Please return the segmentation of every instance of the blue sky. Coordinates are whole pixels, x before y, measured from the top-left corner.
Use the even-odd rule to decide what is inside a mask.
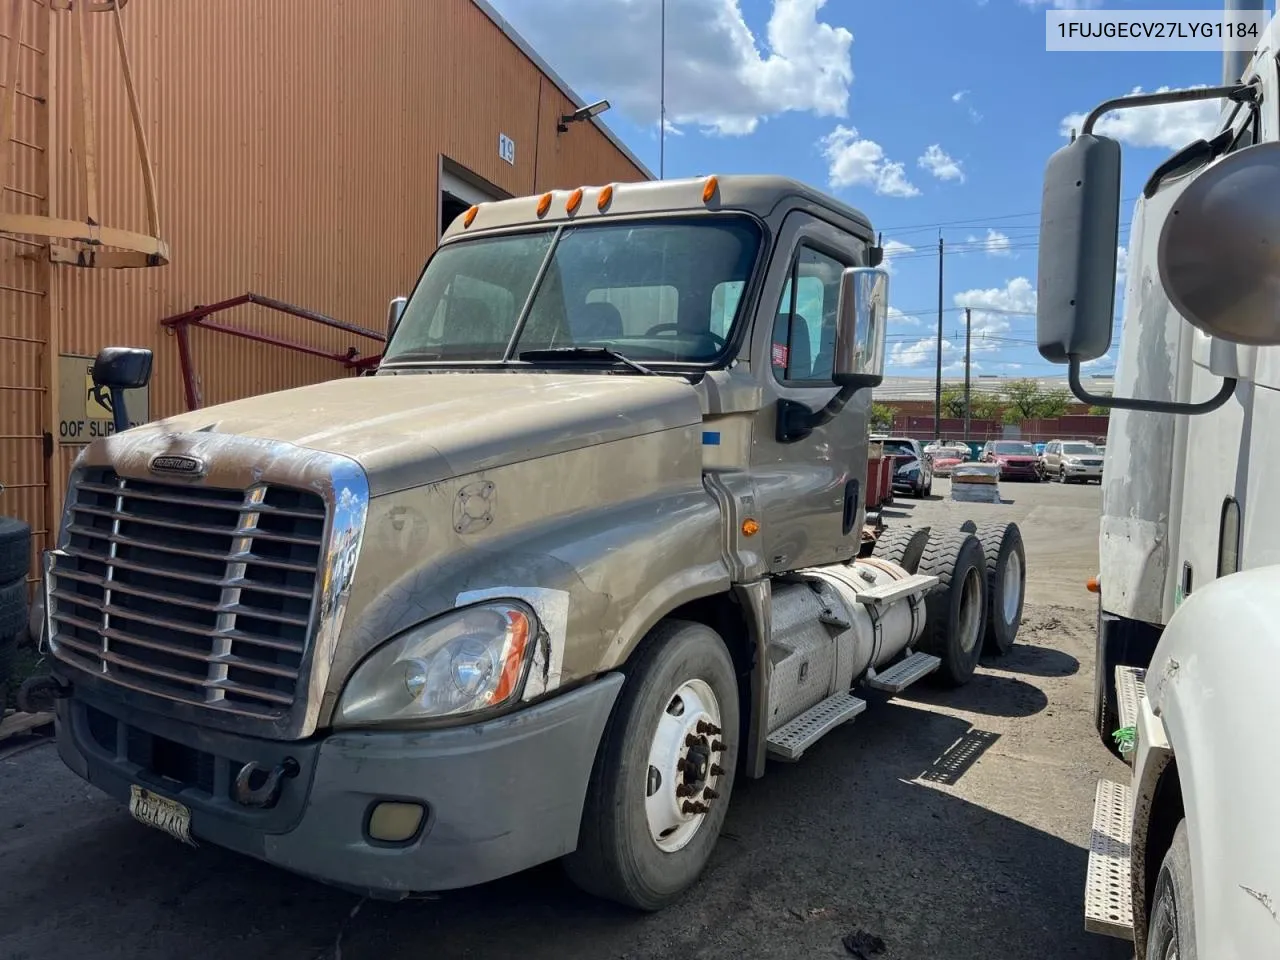
[[[811,183],[863,210],[884,234],[893,274],[889,374],[931,376],[934,371],[939,229],[949,250],[944,260],[944,361],[950,374],[962,369],[964,304],[974,307],[974,365],[982,373],[1012,376],[1062,374],[1034,350],[1034,299],[1041,178],[1047,158],[1064,142],[1064,119],[1136,88],[1183,87],[1221,82],[1221,55],[1213,53],[1124,52],[1116,53],[1045,52],[1045,9],[1058,6],[1212,10],[1214,3],[1172,0],[898,0],[874,5],[860,0],[667,0],[665,176],[736,172],[779,173]],[[613,106],[603,119],[656,174],[659,169],[658,110],[661,0],[491,0],[508,20],[588,102],[607,97]],[[1124,143],[1124,197],[1135,197],[1150,170],[1173,150],[1214,126],[1217,102],[1114,113],[1100,130]],[[1093,372],[1109,372],[1110,358],[1103,358]]]

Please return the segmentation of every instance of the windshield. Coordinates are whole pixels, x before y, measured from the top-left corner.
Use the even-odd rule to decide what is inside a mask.
[[[443,246],[427,264],[382,362],[510,361],[529,351],[593,349],[599,362],[601,346],[642,362],[710,363],[726,346],[761,240],[756,222],[744,216],[705,217],[591,224],[456,242]]]
[[[887,455],[903,455],[916,456],[915,451],[909,442],[898,440],[883,440],[883,452]]]
[[[993,445],[995,454],[1012,455],[1014,456],[1023,455],[1035,456],[1035,449],[1030,443],[1022,442],[1000,442]]]
[[[1088,455],[1097,453],[1097,449],[1090,444],[1080,442],[1075,443],[1064,443],[1062,446],[1062,453],[1070,455]]]

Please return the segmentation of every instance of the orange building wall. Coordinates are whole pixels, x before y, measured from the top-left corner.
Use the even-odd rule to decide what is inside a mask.
[[[41,249],[30,242],[0,241],[0,427],[0,513],[20,516],[41,532],[51,528],[67,469],[80,447],[57,442],[47,463],[42,433],[57,433],[56,359],[59,354],[93,355],[107,344],[151,347],[156,353],[149,405],[152,419],[185,409],[175,337],[158,324],[166,316],[252,291],[362,326],[383,330],[387,300],[408,290],[438,237],[439,166],[443,155],[513,196],[583,184],[646,179],[645,174],[589,122],[557,135],[556,122],[576,107],[471,0],[221,0],[215,3],[131,0],[121,14],[158,186],[161,235],[172,249],[169,266],[117,271],[39,263]],[[85,193],[73,149],[74,54],[68,12],[51,12],[43,0],[27,0],[17,128],[10,183],[27,192],[5,191],[5,209],[83,219]],[[103,224],[145,232],[144,197],[110,14],[88,16]],[[190,338],[204,405],[342,375],[339,364],[196,329]],[[376,352],[377,343],[244,306],[218,320],[328,349]],[[517,142],[514,166],[497,154],[500,132]]]

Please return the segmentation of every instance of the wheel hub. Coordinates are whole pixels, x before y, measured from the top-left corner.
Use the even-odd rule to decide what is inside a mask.
[[[653,841],[663,852],[675,852],[687,845],[698,831],[712,804],[721,797],[715,788],[726,772],[719,763],[728,745],[722,740],[720,708],[714,693],[704,680],[689,680],[673,693],[659,719],[650,748],[645,803],[646,818]]]

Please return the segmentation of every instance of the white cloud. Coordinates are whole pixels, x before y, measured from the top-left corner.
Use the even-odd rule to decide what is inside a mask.
[[[961,90],[951,95],[951,99],[953,103],[962,104],[965,108],[971,121],[976,123],[981,121],[982,116],[973,106],[969,99],[970,90]]]
[[[1051,6],[1057,9],[1094,9],[1102,6],[1103,0],[1017,0],[1021,5],[1033,8],[1039,8],[1047,6]]]
[[[1013,255],[1010,246],[1010,239],[1008,235],[988,227],[987,235],[984,239],[971,235],[967,238],[966,243],[970,245],[970,249],[986,252],[989,256],[999,256],[1008,257]]]
[[[894,257],[910,253],[915,252],[915,248],[901,242],[894,240],[888,240],[883,245],[883,259],[881,264],[882,268],[892,275],[896,271],[892,262]]]
[[[953,299],[956,306],[972,308],[971,325],[973,337],[973,350],[977,352],[997,350],[1001,345],[999,341],[988,339],[1001,336],[1009,330],[1011,315],[1020,315],[1023,320],[1034,316],[1036,308],[1036,290],[1031,281],[1024,277],[1018,277],[1008,281],[1004,287],[973,289],[956,294]]]
[[[1220,102],[1217,98],[1197,101],[1156,105],[1109,112],[1099,119],[1093,129],[1094,133],[1114,139],[1133,147],[1147,147],[1173,150],[1178,149],[1197,139],[1211,137],[1218,127]],[[1068,137],[1072,130],[1081,131],[1086,115],[1074,112],[1061,120],[1060,133]],[[1154,92],[1168,92],[1170,88],[1163,85]],[[1135,87],[1131,93],[1142,93],[1142,87]],[[1204,88],[1198,84],[1194,89]]]
[[[870,186],[876,194],[898,197],[917,197],[920,191],[906,179],[904,163],[890,161],[881,146],[874,141],[860,138],[856,129],[841,125],[820,140],[819,145],[827,161],[830,187],[837,188],[856,186]]]
[[[668,121],[677,127],[691,125],[722,135],[750,135],[764,119],[790,112],[808,112],[820,116],[845,117],[853,74],[851,55],[852,32],[818,19],[826,0],[774,0],[763,38],[757,38],[746,24],[740,0],[685,0],[666,4],[666,109]],[[495,0],[503,14],[570,83],[587,93],[607,98],[634,122],[657,128],[659,112],[661,29],[661,4],[649,0]]]
[[[936,364],[938,347],[936,337],[928,337],[909,343],[895,343],[890,353],[889,363],[896,366],[905,367],[919,366],[928,363]],[[949,356],[955,348],[949,340],[943,339],[942,344],[942,353],[945,367]]]
[[[918,166],[927,171],[939,180],[956,180],[964,183],[964,175],[960,162],[951,157],[937,143],[927,147],[924,153],[918,159]]]
[[[1104,366],[1109,368],[1114,366],[1114,360],[1109,352],[1096,359],[1090,361],[1086,361],[1081,364],[1081,369],[1092,369],[1098,367]]]
[[[887,311],[888,319],[888,325],[901,327],[910,326],[919,326],[921,321],[918,317],[905,315],[901,310],[893,306],[889,306]]]
[[[1127,248],[1123,246],[1117,246],[1117,285],[1123,286],[1127,277],[1127,273],[1129,260]]]

